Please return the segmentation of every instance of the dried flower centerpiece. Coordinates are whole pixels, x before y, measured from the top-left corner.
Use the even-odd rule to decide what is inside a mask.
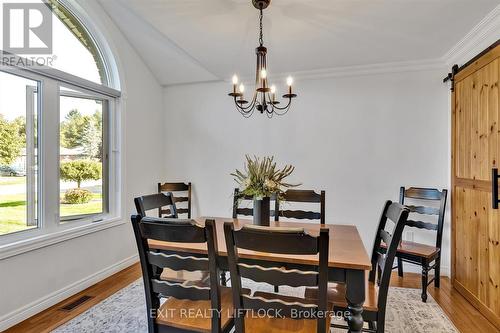
[[[284,191],[288,188],[299,186],[301,184],[291,184],[284,181],[294,170],[294,166],[286,165],[281,169],[277,168],[273,156],[269,157],[259,158],[255,156],[252,158],[246,154],[246,162],[244,172],[237,170],[231,174],[240,187],[239,197],[252,197],[254,201],[253,212],[254,224],[265,225],[269,225],[270,215],[270,198],[274,196],[281,200]]]

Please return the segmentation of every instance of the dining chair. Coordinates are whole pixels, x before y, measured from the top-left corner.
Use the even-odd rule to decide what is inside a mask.
[[[238,188],[235,187],[233,197],[233,209],[232,218],[238,218],[238,216],[253,216],[253,208],[249,208],[248,206],[253,205],[253,196],[241,195]],[[275,216],[275,210],[270,210],[270,216]],[[276,195],[271,196],[271,201],[276,201]],[[247,207],[241,207],[243,202],[245,202]]]
[[[240,195],[238,188],[235,188],[233,198],[234,198],[233,205],[233,218],[237,218],[239,215],[246,216],[253,216],[253,208],[246,207],[242,208],[240,206],[242,202],[251,202],[253,205],[253,197],[245,195]],[[274,216],[276,222],[277,220],[277,214],[275,213],[279,211],[275,208],[275,209],[270,211],[270,216]],[[275,207],[278,207],[279,207],[277,197],[278,196],[274,195],[270,198],[275,202]],[[275,293],[279,291],[279,286],[274,286]],[[221,275],[221,279],[225,278],[225,272],[224,275]]]
[[[380,217],[372,251],[371,260],[372,268],[365,282],[365,300],[362,315],[364,321],[368,323],[368,328],[362,331],[380,333],[384,332],[385,326],[385,317],[388,292],[393,263],[396,253],[398,245],[401,239],[403,230],[409,214],[409,209],[398,203],[387,201],[384,206]],[[348,310],[345,296],[346,292],[345,284],[341,283],[330,283],[328,286],[328,301],[334,304],[334,313],[348,314]],[[305,297],[311,299],[318,299],[318,290],[309,288],[305,292]],[[391,232],[386,230],[388,220],[394,224]],[[339,324],[332,324],[331,326],[337,328],[343,328],[347,329],[347,327]],[[381,244],[388,244],[388,248],[384,248]],[[319,294],[321,298],[321,290]]]
[[[192,199],[191,201],[192,187],[191,182],[186,183],[178,182],[168,182],[164,183],[158,183],[158,193],[170,192],[174,194],[174,198],[176,205],[177,210],[177,214],[187,214],[187,218],[190,219],[191,217],[191,213]],[[164,214],[171,215],[171,211],[168,209],[163,210],[159,209],[159,217],[163,217]],[[179,203],[185,203],[187,204],[180,204],[183,206],[179,208]]]
[[[330,317],[327,312],[332,309],[327,302],[329,236],[328,229],[322,228],[318,236],[309,235],[301,228],[271,227],[252,225],[245,225],[239,230],[235,230],[233,223],[227,221],[224,225],[224,233],[226,242],[230,272],[235,312],[235,333],[250,333],[271,332],[275,333],[294,332],[329,332]],[[263,267],[256,264],[248,264],[240,257],[239,253],[246,250],[264,252],[275,254],[319,255],[319,264],[318,269],[309,271],[289,270],[282,267]],[[308,300],[298,297],[285,296],[273,293],[261,292],[256,292],[252,295],[242,292],[242,278],[247,278],[257,282],[264,282],[274,285],[287,285],[292,287],[309,286],[316,286],[320,291],[320,297],[315,301]]]
[[[411,214],[417,214],[421,218],[424,216],[429,216],[435,219],[431,222],[424,222],[420,220],[409,219],[406,224],[406,227],[430,230],[436,232],[436,241],[434,246],[403,240],[398,248],[396,253],[397,261],[398,275],[403,278],[403,262],[406,262],[418,265],[422,267],[422,289],[421,298],[424,303],[427,299],[427,288],[433,281],[436,288],[440,288],[440,277],[441,251],[443,230],[447,196],[447,189],[441,191],[431,188],[423,188],[411,187],[409,188],[401,187],[399,200],[400,204],[405,204]],[[418,203],[429,203],[435,201],[435,206],[415,205]],[[429,282],[428,273],[434,268],[434,276]],[[411,204],[406,204],[407,199],[411,200]]]
[[[166,193],[157,193],[143,196],[135,198],[134,201],[136,208],[138,214],[144,217],[147,216],[147,212],[154,209],[158,209],[159,212],[166,212],[163,207],[168,207],[168,216],[161,216],[159,217],[178,218],[177,210],[174,197],[170,191]]]
[[[197,225],[194,220],[151,217],[144,217],[134,214],[131,218],[137,244],[143,277],[148,318],[148,329],[149,333],[158,332],[229,332],[233,327],[234,320],[230,317],[233,312],[231,289],[220,286],[218,282],[217,263],[217,244],[214,220],[207,220],[204,227]],[[185,255],[181,253],[166,253],[150,251],[147,240],[155,240],[178,243],[207,243],[208,257],[200,258]],[[173,269],[198,270],[205,270],[210,272],[208,285],[194,282],[179,282],[162,279],[157,273],[157,268],[162,269],[167,267]],[[160,299],[166,297],[166,301],[161,304]]]
[[[135,198],[134,201],[138,215],[143,217],[147,216],[147,212],[155,209],[161,210],[165,207],[169,207],[169,210],[172,214],[167,217],[170,218],[178,218],[175,202],[172,193],[168,192],[166,193],[156,193]],[[208,271],[193,271],[175,270],[168,268],[164,268],[161,272],[161,278],[173,281],[205,281],[208,276]]]
[[[281,200],[275,200],[275,211],[280,212],[275,215],[275,221],[279,221],[279,217],[301,219],[318,220],[321,224],[325,224],[325,191],[321,191],[319,194],[312,190],[306,190],[288,189],[283,195]],[[320,203],[319,212],[315,211],[294,210],[288,209],[279,209],[283,201],[286,203]]]

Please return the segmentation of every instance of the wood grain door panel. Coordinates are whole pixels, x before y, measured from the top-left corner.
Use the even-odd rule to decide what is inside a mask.
[[[455,115],[456,139],[455,174],[457,178],[487,181],[491,181],[491,168],[498,165],[498,142],[499,138],[498,115],[498,81],[499,61],[495,60],[464,79],[456,83],[455,101],[456,105]]]
[[[455,78],[455,89],[452,95],[452,236],[452,281],[457,290],[483,312],[488,319],[500,329],[500,230],[499,223],[500,217],[498,209],[492,209],[492,188],[491,169],[500,165],[499,87],[500,65],[500,46],[497,46],[459,72]]]
[[[489,263],[487,251],[487,246],[483,246],[484,239],[488,237],[489,208],[491,201],[490,193],[467,188],[456,187],[455,192],[457,205],[460,205],[460,209],[456,213],[456,218],[461,222],[456,225],[456,242],[463,245],[456,248],[456,270],[455,279],[459,282],[474,295],[484,302],[487,296],[488,267]]]

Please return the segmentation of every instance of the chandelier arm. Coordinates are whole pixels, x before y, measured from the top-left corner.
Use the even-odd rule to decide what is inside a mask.
[[[249,118],[253,113],[254,109],[253,107],[251,108],[249,107],[245,109],[246,108],[242,108],[235,100],[235,106],[239,113],[243,115],[244,117]],[[253,105],[253,102],[252,103]]]
[[[267,105],[271,107],[265,111],[267,112],[268,118],[272,118],[274,114],[278,115],[279,116],[286,114],[288,112],[290,103],[288,103],[288,105],[283,108],[280,108],[286,111],[282,112],[278,112],[277,110],[281,110],[276,105],[271,102]],[[271,101],[273,100],[271,98],[268,92],[267,94],[268,98]]]
[[[237,108],[244,111],[245,110],[247,109],[241,105],[244,105],[239,103],[238,102],[238,101],[236,97],[234,98],[234,102]]]
[[[275,112],[275,107],[274,103],[272,103],[273,101],[268,91],[267,93],[264,94],[267,95],[268,101],[269,99],[268,108],[270,105],[270,110],[265,110],[268,112],[266,113],[273,114],[271,113]]]
[[[268,113],[273,113],[280,116],[285,114],[289,111],[291,104],[291,97],[288,103],[285,107],[278,107],[274,104],[270,103],[272,111],[268,111]],[[283,111],[285,112],[278,112],[278,110]],[[268,93],[268,98],[270,98],[269,95]]]
[[[289,105],[283,112],[276,112],[275,110],[275,114],[279,115],[280,116],[285,114],[289,111],[290,107]]]
[[[289,108],[290,107],[292,98],[289,98],[288,101],[287,105],[283,107],[278,107],[280,106],[273,105],[275,109],[280,110],[284,110]]]
[[[247,112],[254,108],[256,100],[256,93],[254,93],[254,95],[252,99],[252,102],[246,107],[244,107],[238,104],[235,96],[235,98],[234,98],[236,106],[242,111],[245,112]]]
[[[252,105],[246,108],[247,109],[241,107],[241,106],[235,103],[235,106],[239,113],[246,117],[247,118],[251,116],[254,112],[255,108],[255,103],[252,103]]]
[[[235,102],[235,107],[238,111],[239,112],[242,114],[247,114],[252,110],[248,110],[248,111],[243,109],[237,104]]]
[[[235,104],[235,106],[240,113],[242,114],[246,114],[251,113],[252,109],[248,109],[248,110],[243,109],[237,104]]]
[[[254,109],[250,110],[247,112],[242,111],[237,107],[236,107],[238,111],[242,116],[246,118],[250,118],[253,114]]]
[[[275,106],[271,103],[269,104],[268,105],[268,109],[266,109],[266,112],[269,114],[271,114],[275,112],[274,107]]]

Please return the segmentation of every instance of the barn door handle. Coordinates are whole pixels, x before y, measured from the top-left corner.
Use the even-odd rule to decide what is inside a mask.
[[[496,168],[492,168],[492,208],[494,209],[498,209],[499,202],[498,195],[498,177],[499,179],[498,169]]]

